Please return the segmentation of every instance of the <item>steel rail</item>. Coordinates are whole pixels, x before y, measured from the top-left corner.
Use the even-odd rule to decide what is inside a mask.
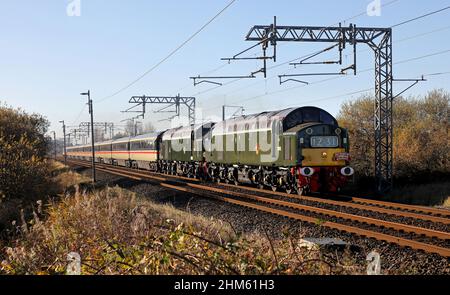
[[[450,210],[439,209],[435,208],[430,208],[423,206],[401,204],[390,202],[351,197],[353,202],[353,203],[344,202],[308,196],[298,196],[294,194],[289,194],[281,192],[275,192],[268,190],[250,187],[251,186],[240,186],[236,188],[252,191],[259,192],[270,195],[275,195],[303,200],[328,204],[369,211],[393,215],[403,217],[408,217],[413,218],[446,224],[450,224],[450,219],[442,216],[446,216],[450,217]],[[144,171],[147,173],[166,177],[186,180],[194,182],[199,182],[198,179],[175,175],[171,175],[149,171]],[[227,187],[237,187],[234,185],[221,183],[215,185]],[[411,211],[440,215],[439,216],[415,213]],[[104,165],[109,169],[116,166]],[[81,161],[76,161],[82,164],[86,164]],[[401,210],[389,209],[391,208],[397,208]],[[120,169],[129,169],[124,167],[119,168]],[[340,195],[340,197],[350,197],[348,196],[344,196]],[[402,210],[407,210],[409,211],[400,211]]]
[[[433,230],[404,224],[356,215],[332,210],[315,207],[284,201],[237,192],[210,187],[206,187],[195,184],[187,183],[187,185],[196,188],[235,196],[269,204],[281,206],[314,213],[322,214],[327,216],[340,218],[382,227],[390,228],[399,231],[403,231],[413,233],[430,237],[434,237],[445,240],[450,240],[450,233]]]
[[[410,210],[415,211],[427,213],[450,217],[450,210],[441,209],[435,208],[431,208],[423,206],[413,205],[409,205],[396,203],[383,201],[374,200],[362,198],[352,197],[353,201],[372,205],[377,205],[385,207],[397,208],[406,210]]]
[[[445,224],[450,224],[450,219],[448,218],[430,215],[415,213],[407,211],[401,211],[387,208],[361,204],[355,203],[350,203],[346,202],[307,196],[301,196],[280,192],[276,192],[250,187],[245,186],[243,187],[238,187],[245,190],[264,193],[270,195],[274,195],[291,198],[325,204],[334,205],[357,209],[387,214],[403,217],[407,217]],[[220,183],[219,186],[230,187],[237,187],[234,185]]]
[[[450,249],[417,241],[412,240],[390,235],[378,232],[341,224],[329,221],[320,221],[319,219],[295,213],[238,200],[218,195],[216,193],[223,193],[228,194],[231,192],[215,188],[203,186],[191,183],[183,183],[187,186],[182,186],[165,183],[164,182],[159,184],[164,187],[176,190],[216,199],[226,202],[281,216],[314,224],[358,235],[359,236],[373,238],[406,247],[431,253],[435,253],[445,257],[450,257]],[[136,180],[143,181],[147,179],[155,179],[156,176],[128,171],[119,172],[101,167],[100,169],[110,173],[126,177]],[[263,202],[266,201],[273,202],[275,200],[262,197],[252,196]],[[290,206],[299,204],[276,200]],[[314,207],[299,205],[310,210],[314,209]],[[78,162],[86,166],[90,164]],[[238,193],[241,195],[248,197],[248,195]],[[320,209],[322,210],[333,211],[325,209]],[[199,192],[199,190],[204,192]]]
[[[407,211],[394,210],[392,209],[369,205],[365,205],[354,203],[349,203],[338,201],[307,196],[298,196],[293,194],[289,194],[281,192],[277,192],[245,186],[240,186],[239,189],[263,193],[269,195],[275,195],[303,200],[339,206],[380,213],[389,214],[402,217],[407,217],[441,223],[446,224],[450,224],[450,219],[443,217],[415,213]],[[144,172],[149,174],[166,176],[170,178],[174,178],[198,182],[200,181],[197,179],[174,175],[168,175],[160,173],[146,171]],[[130,169],[123,167],[117,168],[113,166],[103,165],[108,169],[115,169],[121,171],[124,169]],[[229,187],[236,187],[235,185],[219,183],[218,186]],[[163,181],[168,180],[168,178],[160,178],[157,180]],[[85,166],[86,163],[79,161],[74,161]],[[140,173],[138,172],[127,170],[132,173]],[[410,205],[405,205],[408,209]],[[420,205],[416,207],[422,208]],[[384,203],[390,204],[387,202],[381,202]]]

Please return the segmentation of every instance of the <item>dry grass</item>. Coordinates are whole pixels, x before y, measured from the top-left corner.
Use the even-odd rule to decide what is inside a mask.
[[[55,182],[61,191],[63,191],[69,187],[74,186],[78,184],[92,181],[87,177],[71,171],[67,171],[60,174],[55,177]]]
[[[444,202],[442,206],[446,208],[449,208],[450,210],[450,197],[448,197]]]
[[[50,160],[50,164],[52,165],[52,170],[55,171],[67,171],[69,169],[68,166],[64,165],[62,162],[53,160]]]
[[[357,266],[348,253],[343,258],[324,256],[321,251],[309,251],[298,247],[298,238],[287,235],[282,240],[272,241],[265,235],[253,234],[244,236],[235,232],[231,226],[218,220],[195,215],[176,209],[170,205],[156,204],[133,193],[119,188],[108,188],[98,192],[87,194],[78,190],[78,184],[90,180],[78,174],[70,171],[65,166],[57,162],[52,164],[55,186],[54,190],[59,194],[70,186],[77,187],[74,196],[67,195],[52,201],[43,208],[42,203],[35,205],[31,220],[27,221],[24,215],[14,225],[15,238],[4,246],[0,245],[0,273],[11,274],[65,274],[67,263],[67,254],[74,251],[82,256],[82,274],[274,274],[349,274],[360,273],[364,270]]]
[[[78,173],[71,171],[69,167],[65,165],[61,162],[52,160],[49,164],[51,168],[52,182],[52,186],[48,188],[49,195],[59,195],[64,194],[68,188],[73,187],[82,183],[86,183],[91,181],[89,178]]]
[[[4,251],[0,271],[9,274],[60,274],[65,272],[67,253],[74,251],[80,253],[82,260],[82,274],[270,274],[274,273],[287,274],[302,274],[359,273],[363,270],[356,268],[351,258],[334,260],[323,257],[320,251],[307,251],[298,247],[297,240],[290,236],[278,241],[271,241],[266,237],[255,234],[243,236],[234,232],[230,226],[220,221],[190,214],[176,209],[169,205],[160,205],[139,197],[132,193],[118,188],[109,188],[93,194],[85,194],[78,192],[73,196],[68,196],[58,203],[53,203],[48,206],[45,222],[38,213],[30,223],[19,228],[20,236]]]

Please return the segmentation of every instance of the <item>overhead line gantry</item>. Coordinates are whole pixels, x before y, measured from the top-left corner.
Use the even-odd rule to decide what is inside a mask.
[[[172,118],[177,116],[179,117],[181,113],[181,107],[182,105],[186,106],[188,113],[189,124],[195,124],[195,117],[196,97],[186,97],[178,95],[176,96],[148,96],[144,95],[140,96],[134,96],[130,98],[129,103],[135,105],[122,112],[127,113],[139,113],[138,117],[144,118],[146,113],[146,104],[165,104],[168,105],[159,110],[155,111],[156,113],[161,112],[170,112],[175,114]],[[166,110],[174,105],[175,109],[170,111]],[[135,108],[141,106],[141,110],[135,110]]]
[[[259,42],[250,48],[262,45],[263,56],[256,59],[263,59],[263,67],[257,72],[262,72],[266,78],[267,70],[267,60],[276,61],[277,47],[278,42],[322,42],[338,44],[327,48],[323,52],[330,50],[339,45],[339,61],[317,62],[324,64],[342,64],[342,51],[346,45],[353,46],[354,59],[352,64],[335,74],[343,74],[348,70],[353,70],[356,75],[356,54],[357,44],[366,44],[373,50],[375,57],[375,97],[374,108],[375,148],[375,175],[377,182],[377,192],[383,192],[389,190],[392,186],[393,160],[393,84],[392,59],[392,28],[361,27],[351,24],[347,27],[337,26],[324,27],[320,26],[281,26],[276,24],[276,17],[271,25],[254,25],[246,35],[245,40]],[[324,74],[328,75],[336,73],[315,73],[311,74],[282,75],[279,83],[286,82],[281,80],[282,77],[289,77],[291,81],[308,83],[300,80],[292,79],[292,77]],[[271,45],[273,49],[273,56],[267,56],[266,51]],[[242,60],[238,56],[245,51],[225,60]],[[316,62],[306,62],[307,59],[300,62],[300,64],[316,64]],[[203,77],[195,77],[199,79]]]

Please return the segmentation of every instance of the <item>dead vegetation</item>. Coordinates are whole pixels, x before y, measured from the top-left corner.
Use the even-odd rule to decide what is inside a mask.
[[[442,205],[450,195],[450,184],[448,180],[450,176],[450,139],[449,132],[450,94],[442,90],[434,90],[422,97],[396,98],[393,108],[394,115],[393,128],[394,135],[393,148],[393,173],[395,190],[387,196],[389,200],[425,205]],[[344,103],[338,116],[339,124],[349,129],[350,142],[351,164],[355,169],[355,181],[353,191],[360,193],[370,193],[375,186],[374,179],[374,129],[373,96],[365,95],[357,99]]]
[[[394,177],[407,182],[414,183],[418,180],[433,181],[438,174],[446,178],[450,173],[450,163],[449,159],[450,151],[449,123],[450,105],[450,93],[440,90],[433,90],[423,97],[397,98],[393,106],[394,118],[393,124],[394,140],[393,145],[394,151]],[[373,177],[374,171],[374,140],[375,136],[373,124],[374,120],[373,105],[374,97],[366,95],[355,100],[344,103],[337,118],[341,126],[349,129],[350,143],[350,151],[352,155],[352,165],[359,177]]]
[[[449,204],[450,192],[450,181],[440,181],[436,182],[421,184],[411,184],[407,185],[399,186],[395,188],[390,192],[384,196],[385,199],[391,201],[411,204],[415,205],[436,206],[445,206],[446,203]]]
[[[442,205],[442,207],[450,209],[450,195],[444,202]]]
[[[297,239],[288,236],[278,241],[271,241],[268,237],[255,234],[243,236],[235,232],[231,226],[218,220],[193,215],[176,209],[169,205],[160,205],[139,197],[132,193],[119,188],[109,188],[89,195],[79,192],[72,196],[67,196],[60,202],[51,203],[46,209],[46,219],[42,219],[43,213],[35,212],[34,217],[31,221],[17,227],[18,237],[4,251],[0,271],[9,274],[61,274],[65,272],[67,264],[66,257],[69,252],[78,252],[82,258],[82,274],[335,274],[360,273],[361,271],[350,258],[341,260],[323,256],[322,251],[311,251],[299,248]]]
[[[81,183],[86,183],[91,181],[91,179],[87,177],[69,170],[67,170],[63,168],[64,172],[58,174],[54,179],[54,184],[56,187],[56,189],[59,193],[70,187],[74,186]]]

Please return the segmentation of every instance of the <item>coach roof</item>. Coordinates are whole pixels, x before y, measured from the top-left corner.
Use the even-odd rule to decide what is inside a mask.
[[[148,133],[136,136],[137,137],[132,137],[128,140],[133,141],[150,140],[156,140],[156,139],[159,134],[159,132],[150,132],[152,133]]]
[[[271,125],[273,121],[280,121],[283,125],[283,132],[288,130],[298,125],[306,123],[320,123],[338,126],[337,120],[330,114],[324,110],[316,107],[309,107],[289,108],[281,110],[264,112],[249,115],[245,115],[233,118],[217,123],[214,128],[214,135],[222,133],[220,132],[233,132],[236,125],[236,131],[244,130],[247,128],[252,130],[257,129],[271,129]],[[222,130],[225,126],[228,130]],[[266,126],[261,126],[262,123]],[[256,127],[258,123],[258,128]]]

